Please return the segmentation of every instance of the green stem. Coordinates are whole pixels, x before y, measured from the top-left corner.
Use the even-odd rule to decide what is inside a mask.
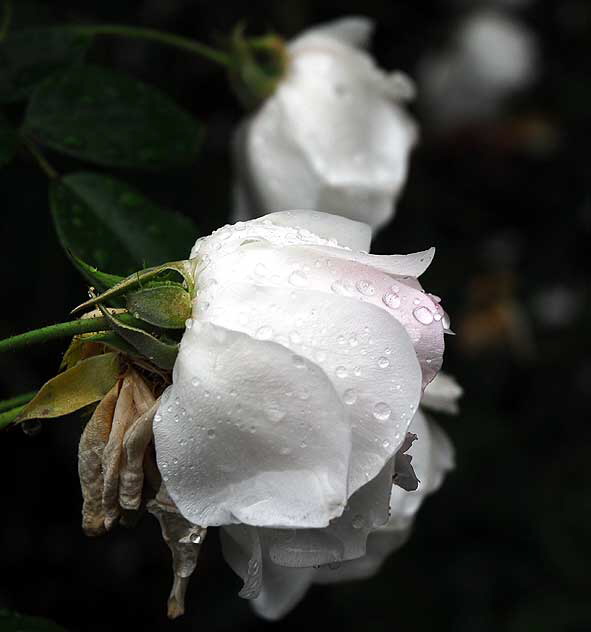
[[[7,34],[11,24],[12,20],[12,0],[4,0],[2,17],[0,21],[0,43],[4,40]]]
[[[8,411],[4,412],[0,414],[0,430],[2,430],[13,422],[25,407],[25,405],[21,405],[23,406],[16,407]]]
[[[0,352],[11,351],[52,340],[62,338],[68,338],[78,334],[105,331],[111,329],[111,325],[107,319],[103,317],[96,317],[71,321],[48,326],[10,337],[0,341]],[[143,322],[138,320],[129,314],[118,314],[117,317],[123,323],[141,327],[145,326]]]
[[[30,139],[23,135],[21,135],[22,142],[34,158],[41,169],[47,176],[49,179],[53,180],[59,178],[59,174],[58,173],[47,160],[37,146]]]
[[[0,402],[0,414],[14,408],[23,406],[33,399],[36,394],[36,390],[31,392],[25,393]]]
[[[119,36],[149,40],[184,50],[202,57],[221,65],[229,66],[231,62],[230,56],[223,52],[193,40],[170,33],[160,31],[153,29],[123,25],[106,24],[102,25],[76,25],[66,27],[72,32],[88,36],[101,35]]]

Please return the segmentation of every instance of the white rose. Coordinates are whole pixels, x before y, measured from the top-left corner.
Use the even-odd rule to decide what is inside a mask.
[[[488,9],[482,9],[470,15],[460,23],[455,33],[452,45],[438,55],[432,55],[424,60],[419,72],[419,80],[422,98],[434,122],[442,126],[448,126],[477,122],[497,114],[507,98],[531,83],[537,72],[537,43],[531,32],[515,18],[508,14]]]
[[[424,293],[416,278],[429,266],[434,250],[403,256],[368,255],[370,227],[340,217],[307,211],[279,212],[259,219],[222,228],[195,244],[197,292],[192,324],[184,334],[173,374],[173,383],[164,396],[154,425],[158,462],[171,497],[186,518],[203,527],[237,523],[284,528],[323,527],[341,514],[350,496],[380,473],[402,443],[424,388],[438,372],[442,362],[446,316],[435,297]]]
[[[394,212],[394,204],[405,182],[410,151],[416,140],[417,128],[400,103],[411,97],[414,89],[409,80],[399,72],[387,73],[378,68],[371,56],[361,49],[369,41],[373,26],[370,20],[363,18],[345,18],[306,31],[288,44],[288,70],[274,93],[239,129],[235,138],[236,198],[235,219],[247,219],[287,208],[305,208],[331,212],[369,224],[374,230],[388,222]]]

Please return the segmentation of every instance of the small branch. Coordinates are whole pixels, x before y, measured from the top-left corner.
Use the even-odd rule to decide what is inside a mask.
[[[46,159],[35,143],[25,136],[21,135],[21,139],[24,145],[35,159],[42,171],[46,174],[49,179],[53,180],[59,178],[59,174]]]
[[[153,41],[180,49],[202,57],[220,65],[227,66],[231,64],[230,56],[224,52],[210,47],[194,40],[173,34],[152,29],[122,25],[105,24],[103,25],[81,25],[67,26],[68,30],[78,34],[92,36],[96,35],[119,36]]]
[[[36,394],[36,390],[28,393],[22,394],[6,400],[0,401],[0,413],[4,412],[9,411],[14,408],[23,406],[33,399]]]
[[[25,407],[25,405],[21,405],[23,406],[16,407],[8,411],[4,412],[0,414],[0,431],[6,427],[15,421],[18,416]]]
[[[41,343],[60,338],[68,338],[78,334],[104,331],[111,330],[110,324],[106,318],[102,317],[75,320],[48,326],[10,337],[0,341],[0,353],[10,351],[21,349],[32,345]],[[143,323],[129,314],[119,314],[118,319],[125,323],[142,327]]]

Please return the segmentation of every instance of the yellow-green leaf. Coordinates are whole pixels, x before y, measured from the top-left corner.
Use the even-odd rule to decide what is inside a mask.
[[[118,379],[120,371],[118,353],[114,352],[88,358],[56,376],[43,385],[36,397],[27,405],[15,421],[17,423],[30,419],[53,418],[62,416],[73,412],[100,400],[111,389]]]

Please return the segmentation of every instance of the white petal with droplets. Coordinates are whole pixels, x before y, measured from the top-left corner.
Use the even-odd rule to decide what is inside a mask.
[[[342,513],[347,497],[347,474],[351,449],[351,429],[343,405],[331,382],[319,367],[274,342],[260,340],[236,331],[228,331],[211,323],[196,323],[184,333],[173,375],[173,384],[164,395],[154,426],[158,464],[170,495],[185,518],[204,527],[241,522],[252,525],[284,527],[321,527]]]

